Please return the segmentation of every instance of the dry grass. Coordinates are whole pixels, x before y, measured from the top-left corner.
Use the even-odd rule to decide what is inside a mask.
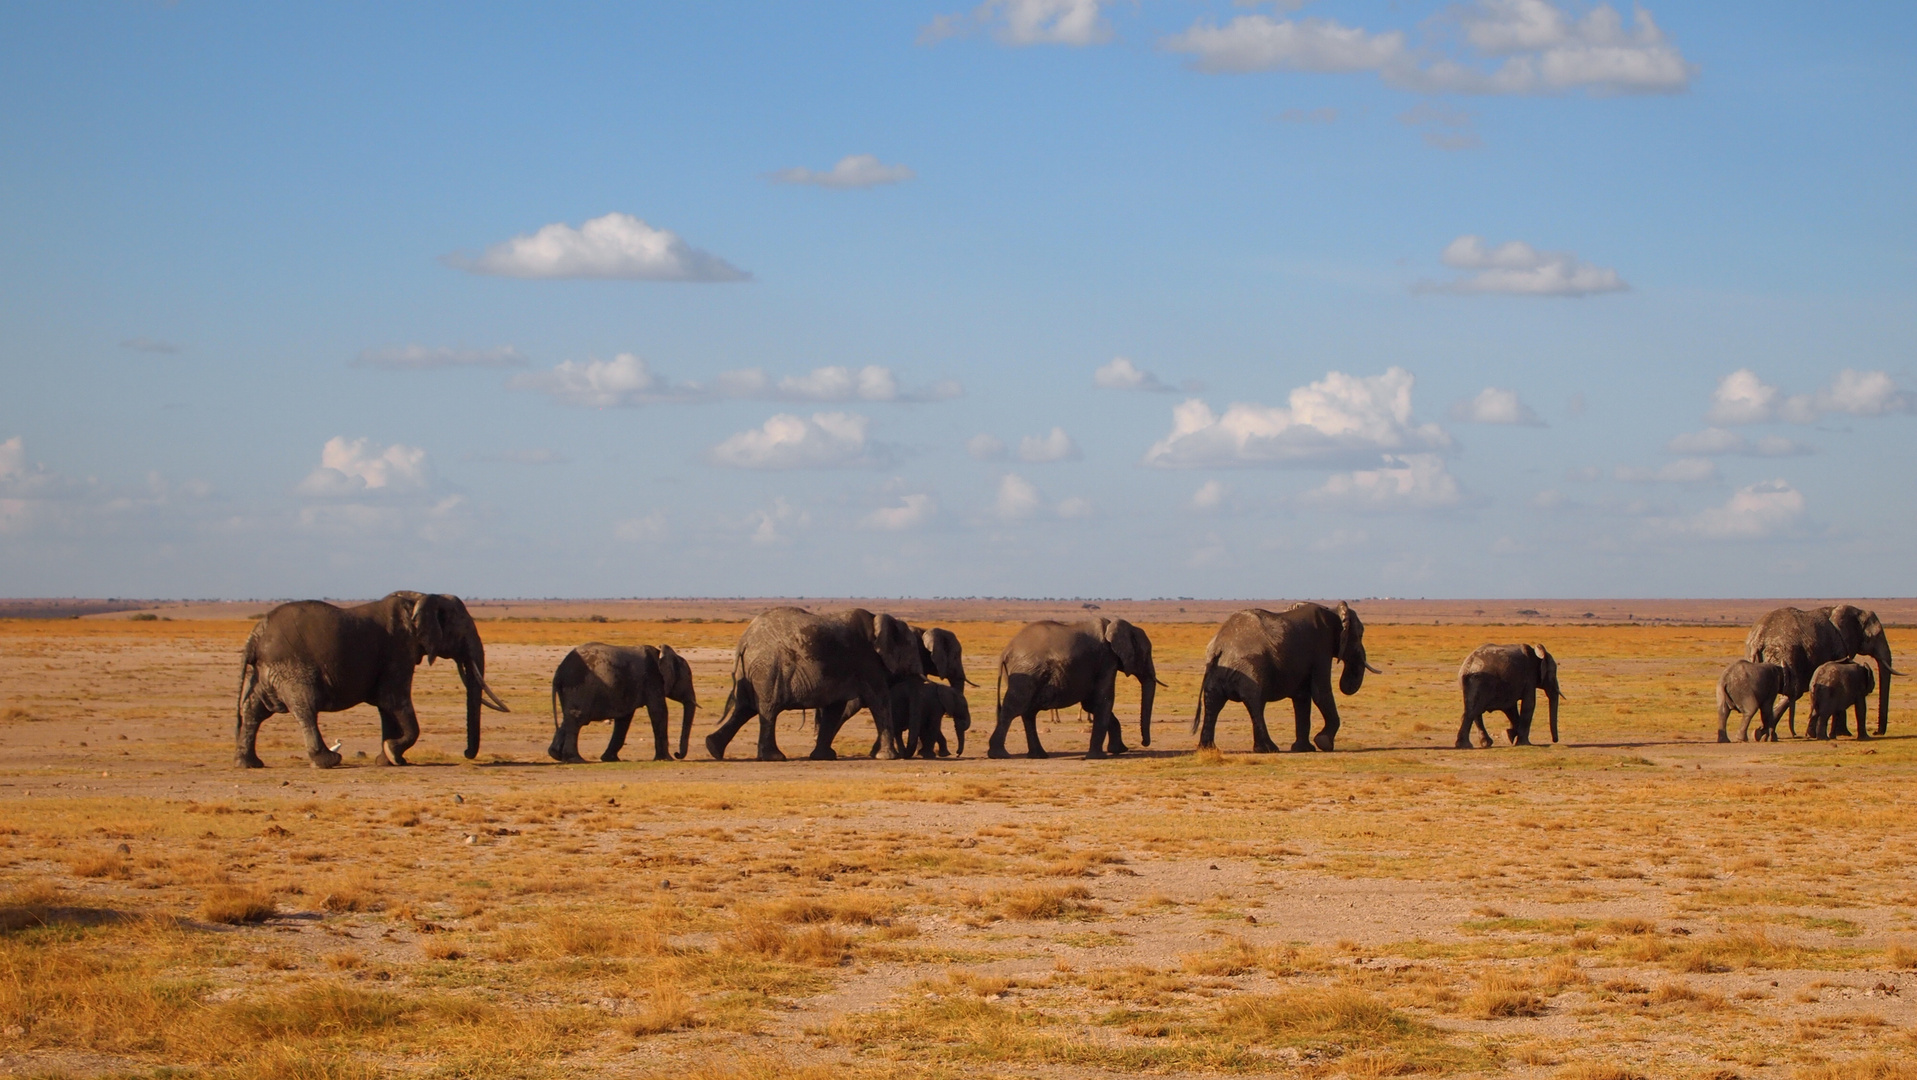
[[[278,906],[272,894],[256,887],[242,886],[222,886],[215,889],[201,902],[197,910],[198,916],[208,922],[230,925],[264,922],[277,914]]]

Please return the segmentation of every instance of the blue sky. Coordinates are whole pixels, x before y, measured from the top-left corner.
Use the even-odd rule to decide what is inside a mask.
[[[1694,596],[1917,593],[1917,367],[1916,12],[1903,5],[1429,3],[998,0],[987,4],[224,5],[183,3],[0,4],[0,592],[13,595],[350,596],[409,586],[478,595]]]

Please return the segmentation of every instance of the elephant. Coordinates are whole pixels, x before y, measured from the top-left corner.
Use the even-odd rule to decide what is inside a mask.
[[[780,712],[815,708],[818,739],[810,756],[817,761],[837,758],[831,742],[843,720],[843,704],[855,697],[869,705],[883,741],[878,757],[899,757],[904,749],[893,721],[889,684],[894,677],[922,676],[921,642],[904,621],[858,608],[820,615],[799,608],[783,607],[764,611],[749,624],[736,647],[731,689],[719,725],[704,741],[712,758],[723,759],[727,745],[749,719],[759,716],[758,760],[786,760],[776,744],[776,722]],[[677,757],[685,757],[690,731],[689,721],[682,729]]]
[[[1793,723],[1797,698],[1807,691],[1817,668],[1825,663],[1868,654],[1877,666],[1878,716],[1876,735],[1886,733],[1891,676],[1897,675],[1882,624],[1876,614],[1848,603],[1808,610],[1785,606],[1765,614],[1747,635],[1745,658],[1784,665],[1792,674],[1792,689],[1786,693],[1786,709]],[[1836,735],[1848,735],[1844,714],[1835,716]]]
[[[952,755],[943,732],[943,719],[952,716],[956,740],[956,754],[962,756],[971,720],[968,703],[962,685],[953,686],[921,679],[917,684],[901,683],[894,686],[892,692],[892,710],[895,718],[911,717],[905,726],[904,757],[918,756],[927,759]],[[879,744],[875,740],[874,755],[878,754]]]
[[[1295,726],[1292,752],[1333,751],[1340,721],[1332,690],[1332,662],[1342,665],[1337,689],[1347,697],[1360,691],[1366,672],[1379,672],[1368,660],[1363,643],[1363,624],[1355,611],[1343,601],[1335,609],[1303,601],[1280,613],[1259,609],[1243,609],[1227,617],[1207,645],[1198,701],[1192,724],[1200,748],[1213,748],[1217,718],[1228,701],[1243,702],[1253,725],[1253,751],[1267,754],[1279,750],[1269,734],[1264,715],[1266,703],[1287,699],[1293,703]],[[1315,739],[1310,736],[1310,710],[1315,702],[1325,724]]]
[[[914,710],[931,699],[924,693],[927,677],[943,678],[949,687],[959,688],[960,703],[963,704],[963,687],[973,684],[965,672],[961,643],[954,633],[947,629],[907,627],[920,644],[921,675],[892,675],[889,680],[895,727],[904,733],[909,747],[912,735],[922,725],[915,712],[900,709]],[[829,705],[822,713],[833,726],[827,740],[834,739],[843,724],[865,707],[862,701],[855,698],[835,707]],[[947,707],[930,721],[937,732],[942,715],[955,715],[951,708]],[[879,756],[883,735],[875,739],[872,754]],[[937,740],[941,748],[945,746],[942,732]],[[969,728],[969,711],[964,715]]]
[[[988,757],[1007,758],[1005,743],[1012,717],[1022,717],[1029,758],[1049,757],[1039,740],[1036,718],[1040,710],[1082,705],[1092,718],[1092,732],[1087,757],[1095,759],[1126,752],[1113,709],[1117,674],[1135,677],[1141,687],[1140,734],[1142,745],[1150,746],[1152,708],[1158,683],[1147,633],[1125,620],[1100,617],[1088,621],[1069,623],[1046,620],[1029,623],[1010,640],[999,658],[995,727],[988,744]]]
[[[1752,717],[1759,718],[1758,741],[1776,741],[1776,728],[1779,718],[1773,707],[1775,699],[1781,695],[1787,696],[1791,677],[1790,670],[1778,664],[1738,660],[1728,666],[1720,678],[1716,693],[1719,719],[1718,743],[1728,743],[1727,719],[1734,711],[1744,718],[1740,741],[1749,741]],[[1796,734],[1793,720],[1792,735]]]
[[[1866,721],[1869,695],[1875,686],[1870,667],[1852,661],[1842,660],[1823,663],[1814,672],[1810,688],[1811,715],[1806,734],[1812,739],[1831,739],[1849,732],[1842,722],[1846,712],[1854,708],[1857,715],[1857,740],[1870,739]]]
[[[561,762],[583,762],[577,744],[582,725],[609,718],[613,723],[612,735],[599,760],[607,762],[617,761],[636,710],[643,706],[648,712],[654,740],[654,761],[671,759],[667,699],[682,704],[684,724],[689,728],[697,705],[690,667],[670,646],[619,647],[590,641],[571,650],[556,668],[552,681],[554,735],[547,754]]]
[[[381,763],[405,765],[404,754],[417,741],[419,729],[410,694],[418,661],[448,658],[456,664],[466,691],[466,759],[476,758],[480,744],[480,706],[510,712],[486,683],[484,650],[476,625],[457,596],[399,591],[371,603],[343,609],[321,601],[300,601],[277,605],[253,628],[244,646],[236,715],[236,764],[249,768],[265,767],[255,752],[258,729],[268,715],[290,711],[301,724],[311,764],[327,769],[340,763],[337,744],[328,748],[318,728],[318,712],[339,712],[360,704],[374,704],[381,717]]]
[[[1529,734],[1535,711],[1537,691],[1542,688],[1548,697],[1551,740],[1555,744],[1559,738],[1559,706],[1562,696],[1558,680],[1558,664],[1543,645],[1484,645],[1473,651],[1460,666],[1459,679],[1464,701],[1463,717],[1455,745],[1459,749],[1471,749],[1469,734],[1475,722],[1486,747],[1493,745],[1482,719],[1486,711],[1502,711],[1510,721],[1507,736],[1514,745],[1530,745]]]

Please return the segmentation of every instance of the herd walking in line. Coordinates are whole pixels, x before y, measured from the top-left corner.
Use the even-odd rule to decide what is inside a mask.
[[[835,760],[834,744],[845,723],[862,710],[872,716],[876,734],[871,753],[877,759],[963,755],[971,722],[962,644],[953,632],[862,609],[825,613],[780,606],[753,618],[735,648],[728,696],[704,749],[719,760],[746,723],[758,719],[756,759],[785,761],[777,740],[778,718],[797,711],[813,720],[813,760]],[[411,694],[416,666],[446,658],[456,666],[466,692],[466,759],[479,754],[482,707],[510,712],[486,682],[484,647],[473,617],[458,596],[402,591],[354,608],[304,600],[275,607],[255,626],[245,643],[235,720],[236,764],[260,769],[256,735],[266,716],[289,712],[299,724],[311,765],[329,769],[342,759],[319,731],[319,714],[372,704],[381,721],[380,764],[401,765],[420,734]],[[1717,684],[1718,742],[1729,742],[1728,717],[1742,717],[1741,739],[1776,740],[1780,721],[1797,737],[1796,703],[1809,696],[1808,739],[1847,737],[1871,738],[1866,722],[1871,692],[1878,697],[1877,736],[1886,733],[1893,658],[1878,615],[1852,604],[1811,609],[1777,608],[1752,626],[1742,658],[1728,665]],[[1341,725],[1334,693],[1356,695],[1373,666],[1364,651],[1364,625],[1351,606],[1300,602],[1281,612],[1247,608],[1226,618],[1206,647],[1192,726],[1199,749],[1213,747],[1219,713],[1232,701],[1245,706],[1256,752],[1278,752],[1265,722],[1266,705],[1289,701],[1294,721],[1293,752],[1332,751]],[[1028,757],[1047,758],[1036,724],[1042,711],[1078,707],[1091,719],[1088,759],[1128,752],[1113,705],[1119,675],[1135,678],[1141,691],[1137,741],[1150,747],[1158,677],[1147,632],[1124,619],[1097,617],[1075,622],[1035,621],[1018,630],[997,659],[989,758],[1009,757],[1006,742],[1013,720],[1022,721]],[[634,717],[644,708],[652,730],[654,760],[685,759],[698,704],[690,664],[668,644],[627,647],[588,641],[567,652],[552,677],[550,758],[582,763],[578,737],[584,725],[609,720],[613,729],[600,761],[618,761]],[[1463,707],[1455,747],[1493,746],[1483,715],[1504,713],[1509,743],[1529,746],[1539,692],[1546,696],[1551,742],[1559,740],[1559,664],[1543,644],[1482,645],[1463,660],[1458,677]],[[672,748],[668,701],[680,705],[679,739]],[[1310,732],[1314,705],[1323,724]]]

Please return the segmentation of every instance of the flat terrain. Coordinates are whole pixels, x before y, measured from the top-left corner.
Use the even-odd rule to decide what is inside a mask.
[[[110,611],[80,619],[0,620],[0,1075],[282,1077],[696,1076],[758,1077],[1183,1075],[1892,1078],[1917,1077],[1916,710],[1898,681],[1889,739],[1715,745],[1714,683],[1760,603],[1360,604],[1376,674],[1340,705],[1344,723],[1336,754],[1253,755],[1242,708],[1226,709],[1219,754],[1192,754],[1189,728],[1201,651],[1224,604],[1098,604],[1147,625],[1164,679],[1152,747],[1109,762],[1082,761],[1087,726],[1063,712],[1042,727],[1052,760],[985,761],[994,657],[1024,617],[1084,610],[1081,603],[900,602],[889,609],[954,628],[966,645],[978,723],[962,759],[710,762],[697,742],[715,723],[747,601],[478,605],[491,683],[515,712],[489,714],[480,761],[465,763],[459,687],[449,665],[421,669],[415,692],[425,733],[405,770],[370,765],[379,721],[368,708],[321,718],[348,764],[324,773],[307,767],[290,717],[268,719],[257,772],[230,766],[238,648],[262,604],[162,608],[153,622]],[[559,766],[547,760],[549,674],[567,647],[589,640],[670,643],[692,659],[702,703],[691,761]],[[1477,643],[1544,641],[1563,666],[1563,744],[1455,752],[1457,661]],[[868,749],[872,727],[860,717],[841,736],[841,754]],[[1136,686],[1121,685],[1119,713],[1136,748]],[[787,719],[781,745],[803,753],[812,735]],[[1891,631],[1900,658],[1917,646],[1917,632]],[[626,756],[651,756],[641,719]],[[1886,621],[1907,622],[1912,604],[1882,603]],[[581,739],[590,757],[606,736],[599,724]]]

